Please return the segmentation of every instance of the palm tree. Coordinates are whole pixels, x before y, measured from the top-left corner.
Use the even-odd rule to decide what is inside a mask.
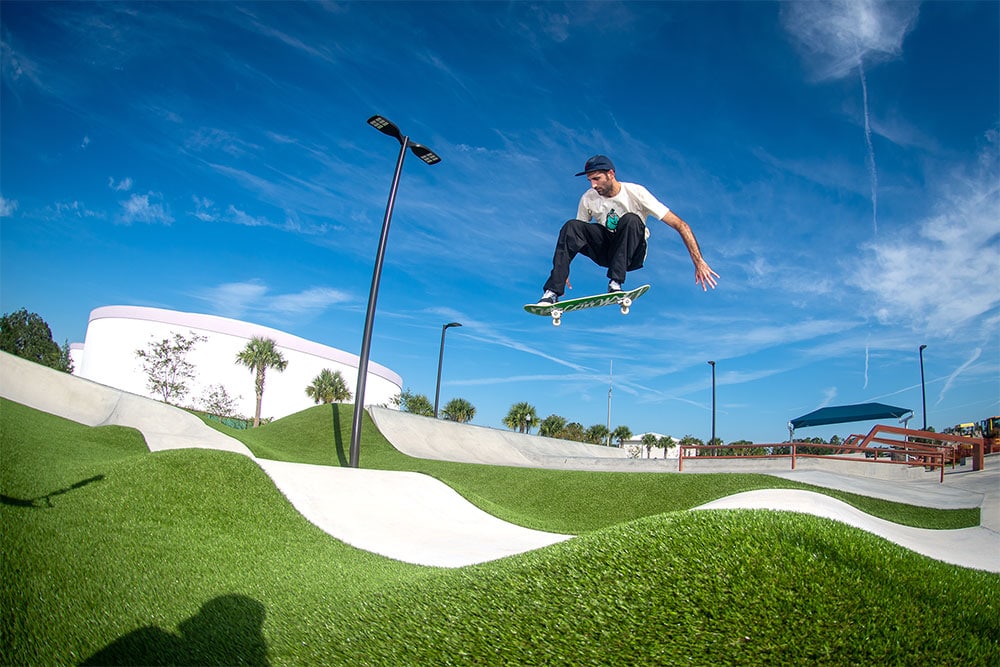
[[[679,446],[683,448],[701,446],[704,444],[702,440],[686,433],[679,442]],[[700,450],[695,450],[695,456],[706,456],[705,450]],[[691,455],[689,450],[683,455],[686,457]]]
[[[647,459],[650,458],[650,453],[652,448],[658,444],[658,439],[656,435],[652,433],[645,433],[642,437],[641,442],[643,446],[645,446],[647,453]]]
[[[532,423],[537,423],[537,415],[535,407],[525,402],[520,402],[513,405],[510,409],[507,415],[503,420],[503,424],[508,427],[522,433],[529,433]]]
[[[584,441],[591,444],[606,445],[608,441],[609,430],[604,424],[595,424],[587,429],[584,437]]]
[[[551,414],[539,423],[539,435],[549,437],[557,437],[560,432],[567,426],[567,419],[555,414]]]
[[[664,458],[668,458],[667,454],[668,450],[676,445],[675,441],[670,435],[661,437],[658,443],[664,450]]]
[[[612,433],[612,438],[618,442],[619,446],[624,446],[625,441],[632,437],[632,433],[628,426],[621,425],[621,426],[616,427]]]
[[[259,427],[262,399],[265,383],[265,376],[267,368],[274,368],[280,372],[286,369],[288,363],[276,347],[276,343],[273,339],[254,336],[237,356],[236,361],[252,370],[255,374],[256,407],[253,427]]]
[[[306,394],[313,399],[316,404],[350,401],[353,393],[348,389],[340,371],[333,372],[329,369],[324,369],[313,380],[312,384],[305,389]]]
[[[443,408],[442,412],[445,419],[461,423],[466,423],[472,420],[477,409],[468,401],[462,398],[455,398],[448,402]]]

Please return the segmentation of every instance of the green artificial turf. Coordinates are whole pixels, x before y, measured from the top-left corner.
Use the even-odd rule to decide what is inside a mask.
[[[323,533],[297,513],[252,460],[233,453],[204,450],[145,452],[139,433],[118,427],[90,428],[0,400],[0,575],[0,663],[18,665],[95,664],[415,665],[616,665],[907,664],[994,665],[1000,663],[1000,576],[939,563],[843,524],[803,515],[760,511],[662,512],[609,524],[548,548],[454,571],[406,564],[349,547]],[[615,491],[618,501],[647,505],[649,499]],[[480,493],[499,505],[509,502],[491,487]],[[531,506],[510,509],[530,519]],[[503,475],[527,471],[503,468]]]

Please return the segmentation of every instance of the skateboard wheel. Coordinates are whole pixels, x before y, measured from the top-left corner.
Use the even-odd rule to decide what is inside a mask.
[[[629,312],[629,307],[623,305],[621,308],[621,312],[623,315],[627,315]]]
[[[631,306],[632,300],[630,297],[624,297],[621,301],[622,308],[626,310],[623,312],[627,312],[627,309]]]
[[[561,319],[557,317],[553,317],[553,325],[557,327],[561,325]]]

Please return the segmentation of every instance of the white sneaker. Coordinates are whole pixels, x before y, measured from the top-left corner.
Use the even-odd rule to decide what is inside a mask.
[[[608,293],[621,292],[622,288],[618,282],[611,280],[613,281],[609,281],[608,288]]]
[[[542,296],[536,304],[540,306],[553,305],[558,302],[558,296],[553,292],[549,290],[545,290],[544,294]]]

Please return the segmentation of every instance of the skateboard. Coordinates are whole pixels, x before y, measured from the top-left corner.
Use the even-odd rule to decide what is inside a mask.
[[[647,284],[631,290],[587,296],[569,299],[550,305],[526,304],[523,309],[532,314],[551,317],[553,326],[560,326],[562,315],[567,312],[611,305],[618,305],[622,314],[627,315],[634,300],[646,293],[651,287]]]

